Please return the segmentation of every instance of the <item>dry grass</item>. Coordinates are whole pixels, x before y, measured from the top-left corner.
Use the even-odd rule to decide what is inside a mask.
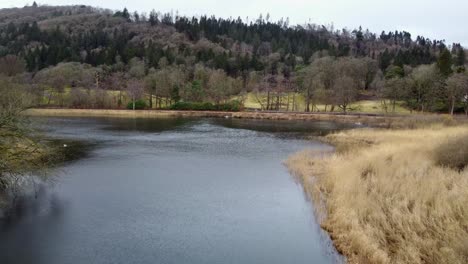
[[[435,152],[435,159],[438,165],[449,167],[460,171],[464,169],[468,164],[468,133],[451,138],[450,138],[440,144]]]
[[[322,227],[329,232],[338,250],[348,257],[349,263],[468,263],[468,168],[461,170],[456,166],[442,162],[440,157],[449,156],[453,159],[466,160],[467,152],[459,150],[456,146],[468,145],[468,125],[454,127],[434,126],[429,128],[406,130],[383,130],[365,129],[348,131],[326,136],[327,140],[339,147],[335,154],[321,155],[308,151],[294,155],[287,162],[289,168],[302,182],[307,193],[320,205],[318,211],[323,216]]]
[[[350,105],[349,113],[364,113],[383,114],[387,114],[384,108],[381,100],[360,100],[362,101],[357,101]],[[306,101],[303,95],[299,93],[294,94],[292,93],[284,93],[281,97],[281,101],[283,106],[281,110],[286,111],[286,107],[288,100],[289,95],[289,110],[293,109],[293,95],[295,96],[296,110],[300,112],[304,111],[306,107]],[[257,109],[261,109],[261,104],[257,101],[260,100],[266,102],[267,93],[254,93],[250,92],[250,93],[245,94],[244,101],[244,105],[246,108]],[[410,114],[410,110],[404,107],[402,102],[397,102],[394,113],[391,109],[388,110],[388,114]],[[329,105],[326,109],[324,104],[315,105],[314,111],[326,112],[330,112],[331,108]],[[339,107],[335,107],[334,112],[343,112]],[[232,98],[233,99],[241,100],[238,95]],[[275,97],[271,99],[274,101],[277,99]],[[387,104],[390,105],[390,103],[387,99]]]

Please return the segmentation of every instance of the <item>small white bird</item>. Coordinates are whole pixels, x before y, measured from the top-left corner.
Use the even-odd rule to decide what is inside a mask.
[[[63,144],[63,147],[66,148],[67,146],[67,144]]]

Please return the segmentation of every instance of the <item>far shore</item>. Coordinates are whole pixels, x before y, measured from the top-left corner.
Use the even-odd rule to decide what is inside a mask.
[[[246,119],[281,120],[327,121],[350,123],[367,125],[375,127],[392,128],[414,128],[424,126],[428,124],[437,123],[451,124],[458,123],[465,123],[468,119],[464,116],[452,116],[444,114],[422,114],[418,113],[412,114],[386,114],[364,113],[338,113],[312,112],[308,113],[304,112],[288,112],[254,111],[229,112],[217,111],[196,111],[174,110],[137,110],[115,109],[79,109],[57,108],[31,108],[24,113],[29,116],[51,116],[74,117],[110,117],[133,118],[158,118],[181,117],[202,117],[223,118]]]
[[[45,116],[82,117],[87,116],[96,117],[151,118],[176,117],[204,117],[225,118],[248,119],[283,120],[301,120],[324,121],[332,121],[354,123],[370,124],[380,126],[384,126],[390,122],[390,124],[405,117],[409,117],[413,115],[406,116],[400,115],[384,115],[360,113],[327,113],[313,112],[309,113],[301,112],[279,112],[257,111],[228,112],[218,111],[191,111],[169,110],[137,110],[115,109],[85,109],[47,108],[31,108],[24,113],[29,116]],[[437,115],[428,115],[432,117]]]

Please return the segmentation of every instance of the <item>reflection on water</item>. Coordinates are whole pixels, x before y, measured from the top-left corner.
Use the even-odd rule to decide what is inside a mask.
[[[66,164],[57,172],[59,176],[55,185],[40,189],[38,199],[28,199],[20,204],[18,214],[3,223],[0,230],[0,263],[263,263],[333,263],[337,260],[314,219],[311,206],[282,163],[287,156],[306,147],[321,149],[330,148],[319,143],[301,140],[300,136],[306,133],[327,133],[344,127],[325,122],[312,122],[206,119],[133,119],[109,118],[52,118],[40,120],[41,126],[50,135],[68,142],[70,152],[76,152],[75,144],[92,145],[80,159]]]
[[[292,136],[297,138],[302,135],[307,135],[322,136],[329,133],[353,127],[353,125],[344,123],[335,123],[324,121],[288,120],[277,120],[273,121],[249,119],[219,119],[214,122],[226,127],[233,128],[247,129],[264,132],[274,133],[278,136]]]

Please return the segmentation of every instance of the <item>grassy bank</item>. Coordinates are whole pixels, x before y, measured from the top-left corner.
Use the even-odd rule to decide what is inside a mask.
[[[329,135],[324,139],[337,147],[337,152],[333,154],[314,153],[306,151],[290,157],[287,164],[291,171],[301,180],[306,191],[318,205],[317,210],[322,219],[322,227],[329,232],[338,250],[348,257],[350,263],[468,263],[468,168],[462,169],[468,162],[468,125],[455,127],[433,126],[429,128],[405,130],[360,129]]]

